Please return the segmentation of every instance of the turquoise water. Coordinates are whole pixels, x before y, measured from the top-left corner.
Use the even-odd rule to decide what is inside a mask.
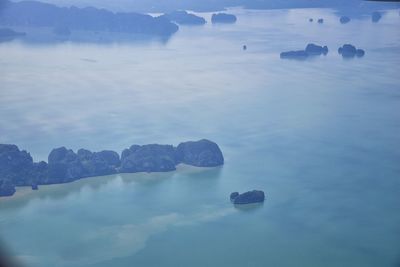
[[[31,44],[16,42],[0,44],[0,143],[14,143],[31,152],[35,160],[46,159],[51,148],[63,145],[75,149],[83,147],[93,150],[112,149],[119,151],[133,144],[159,143],[176,144],[182,141],[206,138],[219,143],[227,162],[222,168],[202,169],[181,166],[177,172],[155,174],[127,174],[85,179],[70,184],[42,187],[36,193],[19,187],[16,197],[0,200],[0,238],[10,253],[30,267],[77,266],[328,266],[399,266],[400,262],[400,94],[399,90],[400,36],[400,10],[389,10],[378,24],[372,24],[369,17],[361,17],[345,25],[340,24],[334,10],[291,10],[257,11],[234,9],[239,21],[234,25],[206,25],[202,27],[184,27],[166,43],[148,42],[99,44],[81,43]],[[329,46],[328,56],[302,61],[279,60],[280,51],[302,49],[309,41]],[[229,203],[230,192],[263,189],[268,197],[263,205],[239,209]],[[343,60],[335,50],[344,43],[351,43],[367,51],[363,59]],[[308,22],[309,17],[325,17],[324,25]],[[242,51],[243,44],[247,45],[248,51]]]

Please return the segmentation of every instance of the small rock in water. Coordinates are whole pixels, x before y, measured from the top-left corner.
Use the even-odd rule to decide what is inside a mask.
[[[340,22],[341,24],[345,24],[349,22],[350,22],[350,18],[346,16],[342,16],[341,18],[340,16]]]
[[[322,24],[324,21],[324,19],[320,18],[320,20],[319,18],[317,22],[320,24]]]
[[[243,50],[247,50],[247,46],[245,45],[243,45]]]
[[[358,49],[354,46],[350,44],[344,44],[343,46],[338,49],[338,53],[344,58],[354,58],[355,56],[359,57],[363,57],[365,55],[365,51],[362,49]]]
[[[231,193],[230,198],[230,199],[233,203],[234,204],[248,204],[264,202],[265,198],[265,195],[263,191],[259,190],[252,190],[254,191],[250,191],[240,194],[237,192],[235,192]]]
[[[313,18],[309,18],[309,22],[313,22]]]
[[[379,22],[379,21],[382,17],[381,13],[377,11],[375,11],[374,13],[373,11],[371,18],[372,22],[376,23]]]
[[[38,190],[38,185],[36,184],[32,184],[31,187],[32,190]]]

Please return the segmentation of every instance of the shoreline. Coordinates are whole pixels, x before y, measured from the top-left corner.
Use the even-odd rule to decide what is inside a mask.
[[[98,176],[94,176],[82,178],[69,182],[63,183],[40,185],[38,190],[32,190],[30,186],[17,186],[16,191],[13,195],[9,196],[4,196],[0,197],[0,204],[8,202],[21,200],[34,196],[40,196],[40,193],[50,193],[61,188],[65,188],[69,186],[72,188],[78,186],[78,187],[96,183],[100,182],[103,178],[103,182],[109,181],[116,178],[120,177],[122,179],[135,180],[139,180],[143,179],[150,180],[158,177],[155,176],[165,176],[169,174],[173,174],[194,173],[216,169],[222,168],[222,166],[212,167],[198,167],[181,163],[176,166],[176,170],[171,171],[159,172],[146,172],[124,173],[119,173],[108,175]]]

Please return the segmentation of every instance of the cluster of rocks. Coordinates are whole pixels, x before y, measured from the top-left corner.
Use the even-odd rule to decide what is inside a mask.
[[[212,14],[211,21],[213,24],[218,23],[235,23],[237,19],[235,15],[224,13],[215,13],[217,14]]]
[[[124,150],[120,156],[117,152],[106,150],[98,152],[94,152],[84,149],[79,149],[76,154],[73,150],[63,147],[57,148],[52,150],[48,157],[48,163],[42,161],[38,163],[34,163],[30,154],[23,150],[21,151],[16,145],[0,144],[0,196],[9,196],[15,194],[15,186],[31,186],[33,190],[38,189],[38,185],[49,184],[55,184],[71,182],[81,178],[87,177],[107,175],[118,173],[153,172],[162,172],[175,170],[177,165],[181,163],[199,167],[212,167],[219,166],[224,164],[224,159],[221,151],[217,144],[208,140],[205,139],[197,141],[192,141],[180,143],[177,147],[170,145],[148,144],[150,145],[133,145],[129,148]]]
[[[338,53],[344,58],[351,58],[358,57],[362,57],[365,55],[365,51],[362,49],[358,49],[354,46],[350,44],[344,44],[343,46],[338,49]]]
[[[304,50],[300,50],[283,52],[280,54],[280,58],[285,59],[295,59],[300,60],[305,59],[311,56],[315,56],[326,55],[328,52],[328,47],[326,46],[321,46],[311,43],[309,44],[308,44]]]
[[[324,23],[324,19],[323,18],[319,18],[318,20],[317,18],[317,23],[322,24]],[[313,18],[309,18],[309,22],[313,22],[315,20]]]
[[[236,205],[257,203],[264,202],[265,198],[265,195],[263,191],[259,190],[252,190],[254,191],[250,191],[240,194],[237,192],[235,192],[231,193],[230,198],[231,202]]]
[[[280,53],[280,58],[283,59],[287,59],[304,60],[310,57],[315,56],[326,55],[328,52],[328,47],[326,46],[320,46],[315,44],[309,43],[304,50],[300,50],[290,51]],[[338,53],[344,58],[347,58],[362,57],[365,55],[365,51],[362,49],[358,49],[354,46],[350,44],[344,44],[343,46],[338,49]]]
[[[204,25],[207,21],[202,17],[191,14],[185,11],[180,10],[178,11],[174,11],[170,13],[166,13],[160,17],[164,17],[173,22],[175,22],[182,25]]]

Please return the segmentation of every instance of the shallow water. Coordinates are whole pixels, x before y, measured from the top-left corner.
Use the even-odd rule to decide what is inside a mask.
[[[75,149],[83,147],[93,150],[112,149],[119,151],[133,144],[158,143],[177,144],[182,141],[206,138],[219,143],[227,162],[222,168],[200,169],[181,166],[177,172],[157,174],[128,174],[86,179],[69,184],[42,187],[36,192],[23,190],[14,198],[0,200],[0,237],[10,251],[28,266],[348,266],[400,266],[400,194],[400,112],[399,69],[400,57],[399,10],[388,11],[379,23],[373,24],[367,16],[341,26],[334,10],[291,10],[257,11],[234,9],[239,21],[233,25],[206,25],[202,27],[184,27],[167,42],[94,44],[86,43],[31,44],[18,42],[0,43],[0,143],[16,143],[31,152],[35,160],[44,160],[51,149],[63,145]],[[302,61],[279,60],[280,51],[303,49],[309,41],[329,46],[329,55]],[[263,189],[267,196],[265,204],[247,209],[236,209],[229,201],[230,192]],[[344,43],[351,43],[367,52],[363,59],[343,60],[335,50]],[[323,25],[308,22],[309,17],[326,19]],[[243,44],[247,45],[248,51],[242,51]]]

